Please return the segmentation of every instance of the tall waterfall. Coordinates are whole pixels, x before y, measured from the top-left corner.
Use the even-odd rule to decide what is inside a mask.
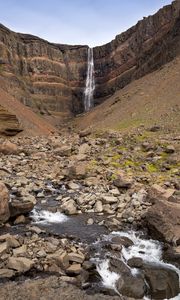
[[[93,54],[93,50],[92,48],[88,48],[88,66],[87,70],[86,85],[84,95],[84,109],[86,112],[90,110],[94,105],[93,100],[93,95],[95,87],[94,72],[94,63]]]

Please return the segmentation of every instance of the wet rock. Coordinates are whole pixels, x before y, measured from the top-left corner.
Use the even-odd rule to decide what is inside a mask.
[[[27,214],[27,213],[31,212],[34,207],[34,204],[32,202],[28,201],[24,202],[19,200],[13,200],[13,201],[9,203],[10,215],[12,217],[18,216],[23,214]]]
[[[168,248],[164,250],[163,254],[163,258],[165,261],[175,264],[180,270],[180,246],[176,247],[173,247],[168,245]]]
[[[143,260],[141,258],[137,257],[134,257],[130,259],[127,261],[127,263],[131,268],[141,268],[143,265]]]
[[[0,152],[6,155],[16,154],[18,153],[18,149],[17,145],[16,145],[13,143],[9,141],[6,141],[0,145]]]
[[[133,241],[126,237],[114,236],[113,238],[112,236],[111,242],[115,244],[119,244],[125,247],[129,247],[133,245],[134,244]]]
[[[129,274],[131,273],[129,268],[128,267],[124,262],[119,259],[114,258],[110,258],[109,266],[109,270],[112,272],[118,273],[118,274],[122,275],[122,273],[126,273]]]
[[[128,274],[122,274],[119,280],[117,281],[116,286],[116,287],[120,294],[121,294],[124,296],[130,297],[134,299],[141,299],[144,297],[146,290],[146,285],[142,277],[133,277],[132,275]]]
[[[61,206],[62,211],[67,214],[70,215],[72,215],[77,214],[77,210],[75,201],[72,199],[71,199],[67,201]]]
[[[177,273],[174,270],[170,269],[146,265],[144,268],[144,272],[148,285],[149,283],[151,297],[154,299],[168,299],[177,296],[180,291],[179,286],[179,277]]]
[[[21,272],[23,273],[29,270],[33,267],[34,263],[33,261],[27,258],[23,257],[10,257],[8,260],[7,267],[11,269],[15,270],[21,273]]]
[[[9,219],[10,215],[9,206],[9,194],[8,190],[3,182],[0,182],[0,223],[4,223],[5,222]]]

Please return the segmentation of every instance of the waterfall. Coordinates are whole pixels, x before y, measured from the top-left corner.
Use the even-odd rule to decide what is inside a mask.
[[[87,70],[86,85],[84,95],[84,109],[86,112],[90,110],[94,105],[93,100],[93,95],[95,87],[94,72],[94,63],[93,54],[93,50],[92,48],[88,48],[88,63]]]

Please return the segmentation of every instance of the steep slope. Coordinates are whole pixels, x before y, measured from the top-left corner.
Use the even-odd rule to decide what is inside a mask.
[[[29,135],[49,135],[57,130],[45,120],[32,111],[31,109],[27,107],[19,101],[6,92],[0,87],[0,133],[7,135],[13,135],[23,130],[24,134]],[[0,79],[0,86],[2,85],[2,81]]]
[[[4,83],[2,88],[24,104],[33,108],[34,111],[39,112],[44,115],[56,115],[59,119],[66,118],[75,114],[83,112],[83,102],[85,83],[87,68],[87,46],[70,46],[50,43],[37,37],[31,35],[21,34],[13,32],[0,24],[0,77],[4,78]],[[96,87],[94,95],[94,100],[95,104],[100,104],[115,92],[128,84],[132,81],[145,75],[157,69],[174,58],[180,52],[180,1],[176,0],[170,5],[166,6],[153,16],[145,18],[136,25],[125,32],[119,35],[111,42],[103,46],[94,48],[94,54],[95,76]]]
[[[102,104],[96,107],[89,113],[76,118],[75,124],[80,130],[90,126],[96,130],[99,129],[113,129],[122,131],[131,129],[144,125],[146,128],[154,125],[159,125],[166,130],[180,131],[180,86],[179,82],[180,78],[180,55],[171,62],[162,67],[161,69],[149,74],[138,80],[134,81],[122,89],[116,92],[115,94]]]

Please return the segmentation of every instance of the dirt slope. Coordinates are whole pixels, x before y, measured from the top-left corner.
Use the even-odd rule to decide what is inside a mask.
[[[116,92],[113,96],[109,98],[102,104],[94,108],[90,113],[79,116],[75,121],[75,125],[80,129],[91,126],[95,129],[113,129],[122,131],[137,127],[141,125],[148,127],[156,124],[159,125],[165,129],[178,131],[180,128],[180,55],[171,62],[167,64],[157,71],[147,75],[142,78],[131,83],[121,90]]]
[[[23,134],[30,135],[47,135],[52,133],[56,131],[57,130],[44,119],[36,114],[30,109],[14,98],[7,93],[0,87],[0,106],[9,112],[9,114],[15,115],[18,120],[20,124],[20,126],[23,130]],[[3,124],[4,127],[7,124]]]

